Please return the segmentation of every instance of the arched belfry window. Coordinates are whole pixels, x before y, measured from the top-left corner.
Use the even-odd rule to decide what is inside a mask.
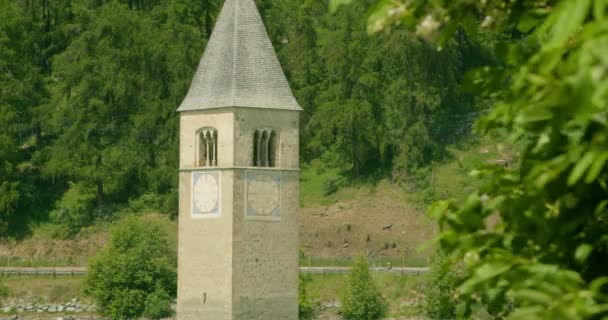
[[[217,130],[209,127],[204,127],[206,128],[199,129],[196,134],[198,143],[197,148],[197,167],[208,167],[217,166],[218,136]]]
[[[275,167],[277,162],[277,145],[276,147],[277,140],[277,136],[276,132],[272,129],[259,129],[255,131],[253,137],[253,167]]]

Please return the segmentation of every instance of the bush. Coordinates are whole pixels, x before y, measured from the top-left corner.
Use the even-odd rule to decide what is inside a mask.
[[[300,320],[310,320],[315,319],[318,312],[318,307],[316,303],[309,297],[306,288],[306,283],[310,281],[310,276],[300,274],[299,279],[299,284],[298,293],[299,291],[298,299],[299,313],[298,315]]]
[[[340,314],[348,320],[375,320],[384,316],[387,309],[387,304],[377,289],[370,273],[368,261],[365,257],[359,257],[356,262],[349,277],[348,284],[344,295],[343,304]]]
[[[333,178],[324,182],[323,185],[322,189],[323,191],[323,195],[326,196],[333,194],[337,192],[339,188],[339,179]]]
[[[424,288],[424,299],[422,303],[422,313],[429,319],[456,319],[456,305],[459,303],[455,297],[455,291],[459,282],[462,281],[462,276],[457,267],[452,264],[450,260],[442,255],[438,255],[433,259],[429,276]]]
[[[93,192],[79,184],[72,184],[62,197],[58,202],[54,210],[50,214],[50,218],[53,223],[61,226],[54,236],[62,238],[66,238],[75,234],[84,226],[91,222],[94,209],[94,205],[95,197]]]
[[[120,221],[111,229],[109,246],[91,261],[87,283],[87,291],[94,296],[101,311],[105,315],[113,319],[133,318],[141,316],[145,312],[155,316],[167,310],[165,302],[176,295],[176,254],[169,241],[166,227],[162,223],[152,220],[142,221],[131,217]]]
[[[149,295],[148,296],[145,303],[145,307],[143,315],[148,318],[153,319],[159,319],[169,317],[172,313],[171,305],[172,299],[168,293],[162,288],[158,288],[155,292]]]
[[[140,213],[149,212],[161,212],[164,205],[165,199],[161,196],[157,194],[153,193],[145,193],[138,198],[129,200],[129,208],[134,212]]]
[[[0,284],[0,298],[5,298],[9,296],[10,292],[8,288],[1,283]]]

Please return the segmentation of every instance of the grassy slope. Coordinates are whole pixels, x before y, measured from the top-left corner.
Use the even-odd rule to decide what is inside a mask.
[[[436,225],[423,211],[429,200],[462,197],[473,190],[476,182],[468,173],[479,166],[499,160],[511,161],[513,152],[508,148],[496,143],[496,139],[485,138],[479,141],[471,141],[461,146],[450,148],[450,159],[433,165],[431,182],[424,187],[398,186],[385,180],[354,183],[328,195],[324,194],[326,181],[343,181],[336,171],[316,169],[305,165],[301,175],[301,207],[298,214],[300,226],[301,265],[341,265],[350,264],[352,257],[366,252],[379,264],[385,265],[389,261],[395,266],[405,264],[411,266],[425,265],[430,250],[421,250],[436,233]],[[53,227],[47,224],[35,228],[32,236],[19,242],[0,240],[0,266],[10,264],[14,266],[82,266],[87,264],[88,259],[106,245],[108,224],[102,223],[85,229],[71,240],[52,239]],[[177,232],[176,222],[156,215],[146,215],[146,217],[165,221],[174,239]]]
[[[18,298],[28,302],[60,303],[64,303],[74,298],[78,298],[82,302],[92,302],[92,298],[85,293],[85,277],[79,276],[73,277],[63,277],[59,278],[47,277],[8,277],[1,280],[2,285],[8,288],[9,296],[6,298]]]

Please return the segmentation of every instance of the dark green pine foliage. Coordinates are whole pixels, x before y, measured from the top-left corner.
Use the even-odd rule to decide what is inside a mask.
[[[185,95],[223,2],[219,0],[62,0],[20,1],[0,0],[0,221],[0,236],[23,234],[32,223],[49,220],[63,226],[69,235],[97,219],[112,219],[121,210],[175,213],[177,204],[178,116],[175,110]],[[460,32],[439,52],[403,29],[371,38],[366,32],[365,18],[371,1],[366,1],[329,13],[326,1],[256,0],[293,91],[304,110],[301,118],[303,162],[319,160],[352,178],[389,170],[404,175],[410,174],[441,155],[450,131],[444,124],[444,115],[469,112],[478,108],[476,101],[461,90],[460,83],[465,72],[488,58],[482,45]]]

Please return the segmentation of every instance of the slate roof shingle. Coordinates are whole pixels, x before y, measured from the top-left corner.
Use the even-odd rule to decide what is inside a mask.
[[[226,0],[186,97],[177,111],[188,111],[237,106],[242,107],[281,109],[292,110],[302,110],[292,93],[274,50],[254,0]]]

